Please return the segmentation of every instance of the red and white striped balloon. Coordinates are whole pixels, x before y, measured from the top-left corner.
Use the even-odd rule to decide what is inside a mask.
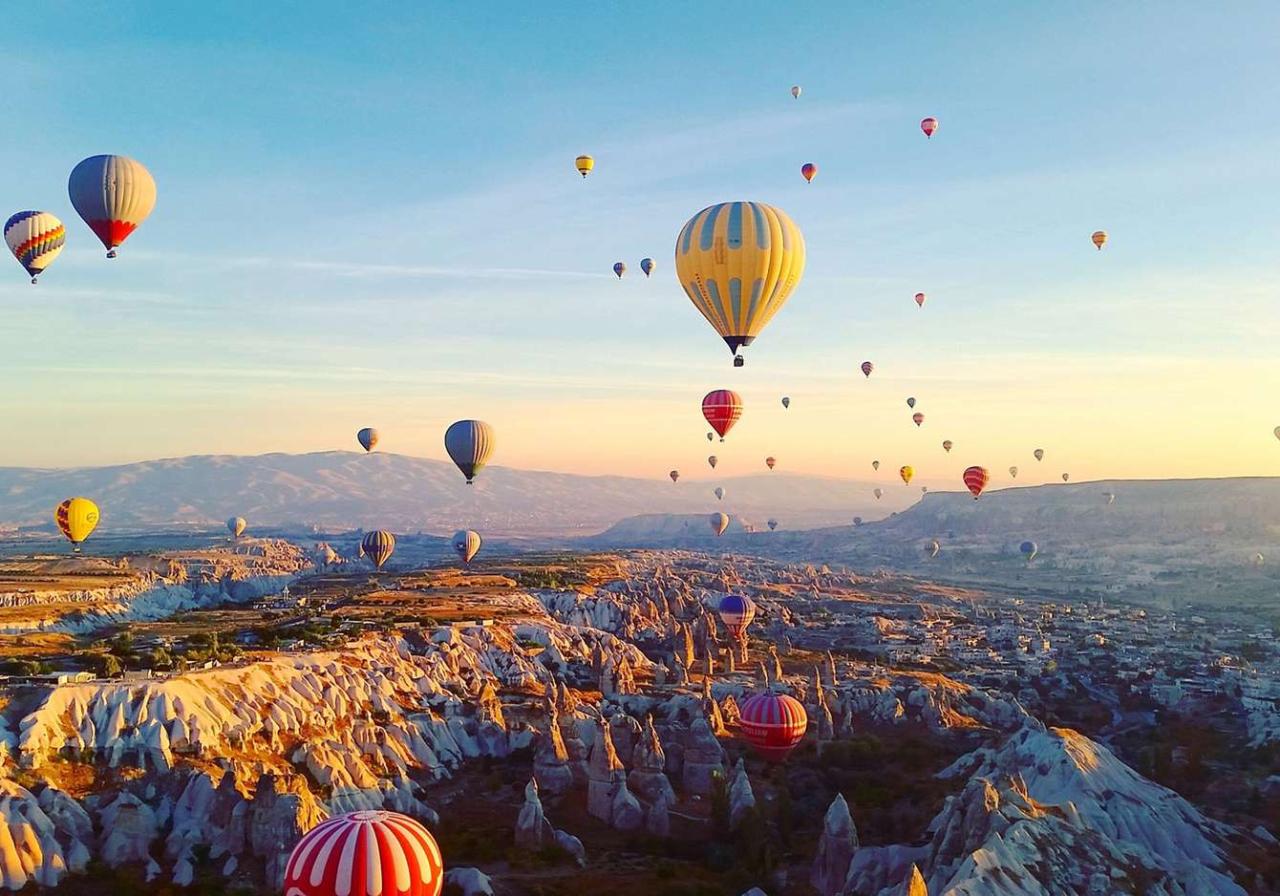
[[[284,881],[284,896],[440,896],[444,879],[442,858],[436,841],[424,826],[408,816],[388,811],[359,811],[330,818],[309,831],[295,846],[289,858]]]
[[[937,118],[931,116],[923,119],[920,124],[921,129],[928,139],[938,130],[938,122]]]
[[[989,480],[989,473],[984,467],[974,465],[967,468],[963,474],[963,481],[976,500],[978,499],[985,488]]]
[[[779,762],[785,759],[804,737],[807,726],[807,714],[802,704],[788,695],[766,691],[747,698],[740,706],[740,727],[744,737],[760,756],[768,761]]]
[[[702,410],[705,418],[723,441],[725,436],[742,415],[743,405],[741,397],[735,391],[722,389],[709,392],[703,399]]]

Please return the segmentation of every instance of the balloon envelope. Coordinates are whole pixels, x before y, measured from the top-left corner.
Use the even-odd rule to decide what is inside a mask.
[[[1038,461],[1042,461],[1045,454],[1044,449],[1038,448],[1033,451],[1034,458]]]
[[[713,492],[718,500],[722,500],[726,490],[722,487],[716,487]]]
[[[1064,472],[1061,475],[1062,480],[1065,484],[1065,482],[1069,481],[1069,473]]]
[[[99,509],[95,503],[85,497],[74,497],[60,502],[55,512],[55,521],[63,535],[74,545],[78,547],[95,530],[100,518]]]
[[[762,759],[773,762],[782,762],[803,739],[807,725],[807,714],[802,704],[789,695],[765,691],[748,697],[740,706],[740,728],[744,737]]]
[[[919,426],[923,423],[924,419],[924,415],[920,412],[916,412],[912,418],[915,425]]]
[[[880,462],[877,460],[873,460],[872,463],[873,470],[878,470],[880,466]]]
[[[781,397],[781,403],[784,409],[789,408],[791,401],[788,396]]]
[[[1016,478],[1018,471],[1018,466],[1009,466],[1009,472],[1012,478]]]
[[[232,517],[227,520],[226,525],[232,536],[238,538],[245,530],[247,526],[247,521],[241,517]]]
[[[721,389],[709,392],[703,399],[702,406],[704,417],[723,441],[728,432],[742,416],[743,404],[740,395],[730,390]]]
[[[387,530],[375,530],[365,534],[361,544],[364,554],[372,560],[376,568],[380,569],[391,556],[395,548],[395,537]]]
[[[672,470],[669,472],[669,476],[673,482],[677,482],[680,475],[678,470]]]
[[[873,363],[869,361],[863,361],[860,368],[866,377],[870,376],[874,369]]]
[[[914,408],[916,404],[916,399],[913,397],[909,397],[905,400],[909,408]]]
[[[920,126],[923,133],[929,138],[938,130],[938,120],[934,117],[930,116],[922,119]]]
[[[776,458],[770,456],[765,459],[766,467],[767,465],[768,469],[773,470],[775,466],[776,462]]]
[[[1095,247],[1100,251],[1108,240],[1108,236],[1106,232],[1102,230],[1097,230],[1091,236],[1091,240]]]
[[[76,165],[69,178],[68,191],[73,207],[108,250],[108,257],[114,257],[114,251],[152,212],[156,199],[156,185],[149,171],[140,163],[128,157],[116,155],[100,155],[87,158]]]
[[[1034,541],[1023,541],[1020,546],[1020,552],[1027,556],[1028,561],[1032,560],[1038,552],[1038,547]]]
[[[491,455],[495,445],[494,429],[487,423],[477,420],[461,420],[450,425],[445,434],[444,441],[446,451],[465,477],[467,483],[471,484],[475,476],[483,469]]]
[[[799,98],[802,92],[802,87],[798,85],[791,88],[791,95],[795,98]]]
[[[391,896],[440,896],[444,881],[443,861],[438,845],[429,831],[416,820],[398,813],[386,811],[359,811],[329,818],[310,830],[294,846],[285,868],[283,892],[291,896],[344,896],[357,894]]]
[[[900,468],[899,473],[900,477],[904,482],[904,484],[909,484],[914,475],[914,468],[908,465],[905,465]]]
[[[727,594],[719,602],[718,611],[721,618],[730,634],[736,639],[741,639],[756,614],[756,606],[750,598],[744,595]]]
[[[812,180],[817,173],[817,166],[812,163],[805,163],[801,168],[802,175],[807,182],[812,182]]]
[[[647,257],[641,260],[640,267],[646,278],[650,276],[655,267],[654,259]]]
[[[877,500],[881,498],[883,493],[882,489],[877,487],[872,491]]]
[[[452,536],[451,546],[461,559],[464,565],[469,564],[481,548],[482,542],[480,535],[473,530],[459,530]]]
[[[369,427],[366,427],[359,430],[357,434],[358,443],[364,448],[366,452],[371,452],[378,443],[379,437],[377,430]]]
[[[915,293],[914,299],[916,303],[919,307],[923,307],[927,299],[926,295],[921,292]]]
[[[578,156],[575,160],[575,167],[584,179],[594,167],[594,160],[592,156],[586,154]]]
[[[930,555],[932,557],[936,557],[940,551],[940,544],[937,540],[933,540],[929,545]]]
[[[774,531],[778,525],[778,520],[771,518],[767,522],[770,531]]]
[[[717,456],[712,455],[707,458],[709,465],[713,470],[715,468],[718,462]]]
[[[953,446],[953,442],[950,440],[943,440],[942,446],[947,453],[949,453]]]
[[[65,243],[65,228],[57,217],[48,212],[28,210],[19,212],[10,217],[4,227],[4,235],[7,246],[17,260],[24,268],[34,284],[38,276],[60,255]]]
[[[729,524],[729,517],[725,514],[721,512],[715,512],[709,515],[709,523],[714,533],[718,536],[722,536]]]
[[[618,262],[613,265],[613,271],[620,280],[626,272],[626,265],[622,262]]]
[[[964,483],[976,500],[979,497],[985,488],[989,480],[989,472],[984,468],[976,465],[967,468],[963,474],[963,479]]]

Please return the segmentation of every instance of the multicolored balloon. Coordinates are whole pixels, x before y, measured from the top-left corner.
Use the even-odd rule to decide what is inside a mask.
[[[647,278],[651,276],[651,274],[655,268],[655,264],[653,259],[649,257],[644,257],[640,263],[640,268]]]
[[[728,432],[741,417],[743,410],[743,403],[740,395],[731,390],[719,389],[707,393],[702,402],[702,410],[704,417],[723,442]]]
[[[151,213],[157,200],[156,184],[148,170],[140,163],[128,157],[116,155],[100,155],[87,158],[76,165],[69,177],[68,190],[73,207],[108,250],[107,258],[116,258],[116,250]]]
[[[1027,563],[1031,562],[1038,553],[1038,545],[1033,541],[1028,540],[1022,542],[1020,546],[1020,552],[1027,557]]]
[[[375,530],[365,534],[361,543],[363,554],[371,559],[377,569],[381,569],[394,552],[396,542],[393,534],[385,530]]]
[[[791,88],[791,94],[793,98],[797,99],[801,96],[802,90],[801,86],[798,85]]]
[[[226,526],[233,538],[238,538],[243,534],[247,527],[247,521],[241,517],[231,517],[226,521]]]
[[[717,537],[722,536],[727,529],[730,520],[728,516],[721,512],[715,512],[709,515],[709,523],[713,532]]]
[[[285,870],[283,892],[289,896],[440,896],[444,882],[443,860],[438,845],[429,831],[417,821],[399,813],[378,810],[353,812],[329,818],[313,828],[299,840],[291,852]]]
[[[748,697],[740,706],[740,728],[745,739],[762,759],[772,762],[782,762],[803,739],[807,726],[807,714],[802,704],[791,696],[765,691]]]
[[[965,485],[974,496],[975,500],[979,498],[986,486],[989,480],[989,472],[983,467],[974,465],[967,468],[963,474],[963,480]]]
[[[366,427],[361,429],[357,433],[357,440],[367,453],[371,452],[376,446],[379,439],[379,435],[376,429]]]
[[[769,456],[765,458],[765,463],[769,470],[773,470],[775,468],[776,460],[773,456]]]
[[[922,308],[927,300],[927,296],[922,292],[915,293],[914,299],[917,305]]]
[[[31,283],[36,285],[38,277],[60,254],[65,244],[65,229],[62,222],[53,214],[41,211],[28,210],[18,212],[9,218],[4,227],[4,237],[9,249],[31,278]]]
[[[620,261],[613,264],[613,271],[620,280],[624,276],[626,269],[626,265]]]
[[[937,131],[939,124],[937,118],[931,116],[923,119],[920,124],[921,129],[927,138],[931,138],[933,134]]]
[[[717,204],[700,211],[687,222],[676,240],[676,275],[693,304],[719,334],[734,355],[736,367],[742,364],[738,349],[751,344],[787,300],[802,278],[805,264],[805,242],[800,230],[783,211],[762,203],[740,201]]]
[[[718,612],[729,634],[736,640],[744,639],[748,627],[756,614],[757,608],[753,601],[745,595],[727,594],[719,601]]]
[[[940,551],[940,543],[936,540],[932,540],[929,546],[930,556],[932,558],[937,556]]]
[[[1091,241],[1099,252],[1106,243],[1108,239],[1108,234],[1102,230],[1097,230],[1091,236]]]
[[[575,160],[575,167],[584,179],[594,169],[594,160],[592,156],[583,154],[578,156]]]
[[[454,533],[451,540],[451,545],[462,561],[467,566],[478,553],[482,545],[482,540],[479,534],[473,530],[463,529]]]
[[[925,418],[922,412],[916,412],[912,417],[913,422],[918,426],[921,426]]]
[[[58,505],[55,511],[55,521],[60,531],[72,543],[74,552],[79,553],[81,544],[95,529],[100,519],[100,513],[96,504],[85,497],[74,497],[65,500]]]
[[[870,360],[862,362],[861,366],[861,370],[864,374],[865,377],[869,378],[874,369],[874,365]]]
[[[801,168],[802,175],[807,182],[811,183],[817,172],[817,166],[812,163],[805,163]]]
[[[778,525],[778,521],[773,518],[767,519],[767,524],[771,532],[772,531],[776,530]]]
[[[1114,504],[1116,497],[1115,493],[1111,492],[1105,492],[1104,497],[1106,498],[1106,502],[1108,506]]]
[[[913,466],[905,465],[900,468],[899,473],[900,478],[903,480],[904,484],[909,484],[914,475],[914,471]]]
[[[954,443],[950,440],[945,440],[942,442],[942,446],[947,453],[950,453]]]
[[[671,470],[668,475],[673,483],[677,482],[680,476],[679,471],[677,470]]]
[[[477,420],[460,420],[449,426],[444,437],[444,442],[447,453],[463,474],[468,485],[472,484],[474,478],[485,466],[493,452],[496,440],[493,428],[487,423]]]

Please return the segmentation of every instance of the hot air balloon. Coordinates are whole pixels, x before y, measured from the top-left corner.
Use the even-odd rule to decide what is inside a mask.
[[[1097,230],[1091,236],[1091,241],[1100,252],[1108,239],[1108,234],[1102,230]]]
[[[1253,555],[1252,560],[1255,566],[1261,566],[1265,562],[1265,558],[1262,553],[1258,552]]]
[[[651,274],[655,268],[655,264],[653,259],[649,257],[644,257],[640,263],[640,267],[647,279]]]
[[[854,516],[853,523],[855,527],[861,526],[864,520],[859,516]]]
[[[781,403],[784,409],[788,409],[790,405],[791,401],[788,396],[783,396],[781,399]]]
[[[921,129],[928,139],[938,130],[938,120],[934,117],[925,117],[920,124]]]
[[[880,463],[878,460],[873,460],[872,463],[873,470],[879,471]]]
[[[906,400],[907,406],[910,408],[914,408],[916,404],[916,399],[913,397],[908,397]]]
[[[377,810],[353,812],[329,818],[310,830],[293,848],[285,869],[283,892],[289,896],[440,896],[444,881],[443,863],[438,845],[428,830],[413,818],[394,812]]]
[[[1031,562],[1038,553],[1038,547],[1036,543],[1028,540],[1021,543],[1020,548],[1020,552],[1027,557],[1027,563]]]
[[[940,543],[936,540],[932,540],[929,546],[930,557],[936,557],[940,551]]]
[[[766,457],[765,462],[768,469],[773,470],[776,463],[776,459],[772,456],[768,456],[770,457]]]
[[[1009,469],[1010,476],[1013,478],[1016,478],[1018,470],[1018,466],[1010,466]]]
[[[375,530],[365,534],[362,540],[361,545],[364,555],[369,557],[377,569],[381,569],[394,552],[395,546],[395,538],[391,532],[384,530]]]
[[[786,301],[802,277],[805,263],[805,243],[801,233],[784,211],[756,202],[727,202],[705,208],[688,221],[678,236],[676,247],[677,276],[691,301],[729,346],[736,367],[742,364],[739,348],[751,344]]]
[[[737,393],[730,390],[721,389],[708,392],[702,402],[702,410],[705,418],[723,442],[727,433],[741,417],[743,409],[742,399]]]
[[[901,479],[903,480],[904,484],[909,484],[914,474],[914,468],[908,465],[905,465],[900,468],[899,473]]]
[[[877,487],[873,491],[874,496],[877,500],[881,499],[883,493],[882,489]]]
[[[447,453],[466,478],[467,484],[472,484],[474,478],[485,466],[495,446],[495,435],[492,427],[483,421],[475,420],[462,420],[451,424],[444,435],[444,442]]]
[[[620,280],[624,276],[626,269],[626,265],[620,261],[613,264],[613,271]]]
[[[804,737],[807,726],[807,715],[802,704],[788,695],[766,691],[749,696],[740,706],[740,727],[744,737],[762,759],[773,762],[782,762]]]
[[[669,472],[669,476],[674,483],[678,481],[680,475],[678,470],[672,470]]]
[[[861,369],[864,374],[864,376],[869,378],[874,369],[873,363],[869,361],[864,361],[861,365]]]
[[[100,155],[87,158],[76,165],[69,178],[68,191],[73,207],[108,250],[107,258],[115,258],[116,250],[150,214],[156,202],[156,185],[151,175],[141,163],[127,157],[115,155]]]
[[[964,483],[976,500],[985,488],[989,480],[989,473],[984,467],[974,465],[969,467],[963,472],[963,479]]]
[[[919,292],[915,294],[914,299],[917,305],[922,308],[926,301],[928,297],[923,292]]]
[[[712,455],[707,458],[709,465],[713,470],[715,468],[718,462],[717,456]]]
[[[729,517],[725,514],[721,512],[715,512],[709,515],[709,522],[713,532],[718,536],[722,536],[729,524]]]
[[[1038,461],[1042,461],[1045,453],[1043,448],[1038,448],[1033,451],[1034,458]]]
[[[481,548],[482,540],[479,534],[473,530],[463,529],[454,533],[451,542],[452,548],[460,557],[464,565],[469,565],[470,561],[474,558]]]
[[[791,88],[791,95],[797,99],[801,96],[802,90],[801,86],[796,85]]]
[[[1277,426],[1273,431],[1273,433],[1278,440],[1280,440],[1280,426]]]
[[[588,155],[579,155],[575,160],[575,167],[584,179],[587,175],[594,167],[594,160],[592,156]]]
[[[713,491],[718,500],[722,500],[724,496],[725,492],[724,487],[716,487]]]
[[[1113,492],[1107,492],[1103,494],[1106,499],[1107,505],[1111,505],[1115,502],[1116,496]]]
[[[921,426],[924,420],[924,415],[920,412],[916,412],[912,417],[913,422],[918,426]]]
[[[736,640],[744,639],[748,627],[756,614],[756,606],[750,598],[744,595],[727,594],[719,601],[718,612],[729,634]]]
[[[357,434],[357,440],[367,453],[372,451],[378,443],[379,437],[377,430],[367,427],[359,430]]]
[[[942,446],[947,453],[950,453],[954,443],[950,440],[943,440]]]
[[[237,538],[243,534],[247,526],[247,521],[241,517],[231,517],[226,521],[226,526],[233,538]]]
[[[805,163],[801,168],[802,175],[807,182],[811,183],[817,172],[817,166],[812,163]]]
[[[78,553],[82,542],[95,530],[100,518],[99,508],[92,501],[83,497],[74,497],[60,502],[55,512],[55,520],[62,534],[72,543],[74,552]]]
[[[710,442],[714,440],[714,435],[711,431],[705,434],[707,439]]]
[[[31,278],[31,283],[35,284],[39,275],[59,256],[65,244],[65,228],[57,217],[48,212],[28,210],[19,212],[10,217],[4,227],[4,236],[9,249]]]
[[[771,518],[767,520],[767,524],[771,532],[777,529],[778,523],[776,519]]]
[[[921,486],[921,490],[922,494],[927,494],[928,490],[928,486]]]
[[[1069,481],[1069,473],[1064,472],[1061,475],[1062,480],[1064,483]]]

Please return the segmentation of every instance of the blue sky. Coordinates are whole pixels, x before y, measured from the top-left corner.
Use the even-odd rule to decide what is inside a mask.
[[[699,397],[717,386],[741,390],[749,407],[716,472],[753,472],[772,453],[784,468],[852,477],[910,462],[923,483],[953,487],[965,464],[1024,468],[1019,483],[1058,477],[1280,474],[1277,282],[1280,10],[1270,4],[1088,4],[1052,9],[1040,4],[499,4],[477,9],[381,6],[354,16],[351,4],[113,4],[110,17],[55,3],[0,39],[6,61],[9,138],[0,142],[0,200],[8,211],[43,207],[68,223],[69,248],[34,288],[12,260],[0,282],[1,465],[97,464],[190,453],[353,448],[356,427],[377,425],[387,450],[442,458],[441,432],[455,418],[478,415],[499,427],[498,464],[653,475],[706,472]],[[672,243],[682,223],[705,204],[756,199],[785,208],[805,233],[810,255],[804,281],[739,369],[673,280]],[[156,212],[109,263],[66,200],[66,175],[79,158],[104,151],[134,155],[151,169],[160,187]],[[593,153],[598,168],[583,182],[571,167],[578,152]],[[916,395],[927,424],[911,426],[905,396]],[[931,142],[917,128],[925,114],[942,121]],[[1088,241],[1098,227],[1112,235],[1101,254]],[[659,263],[652,281],[637,271],[644,255]],[[811,186],[798,173],[810,160],[820,167]],[[609,271],[617,259],[632,269],[621,283]],[[878,365],[869,382],[856,369],[864,358]],[[923,312],[910,299],[918,289],[931,296]],[[1038,444],[1052,459],[1030,470]]]

